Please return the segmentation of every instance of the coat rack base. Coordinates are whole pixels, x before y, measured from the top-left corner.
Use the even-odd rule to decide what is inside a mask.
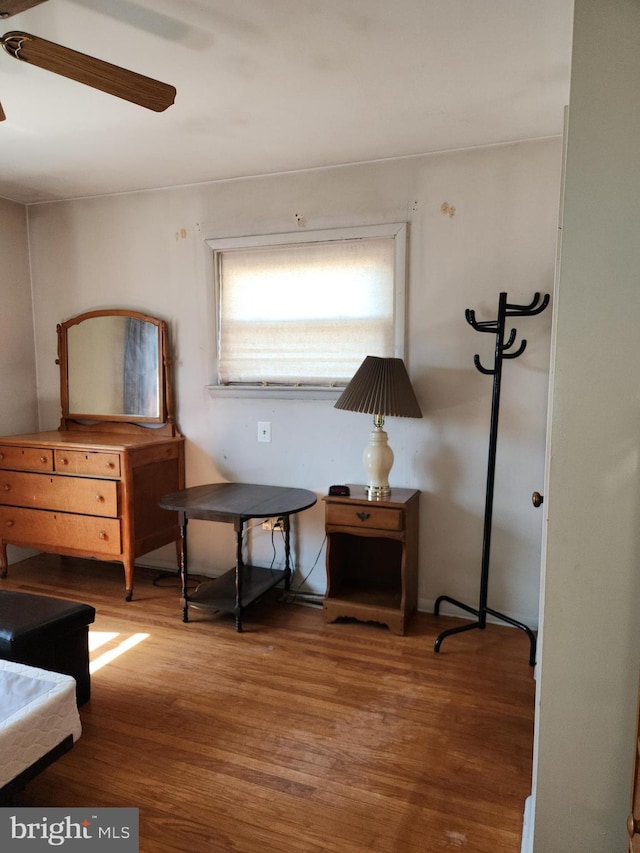
[[[469,623],[441,632],[434,643],[434,652],[439,652],[442,641],[448,636],[476,629],[484,630],[486,626],[486,616],[489,615],[495,618],[521,630],[529,637],[530,645],[529,666],[534,667],[536,660],[536,647],[537,643],[536,636],[528,626],[506,615],[487,607],[477,609],[443,594],[436,599],[434,607],[434,615],[438,616],[441,602],[447,602],[477,617],[478,621]]]

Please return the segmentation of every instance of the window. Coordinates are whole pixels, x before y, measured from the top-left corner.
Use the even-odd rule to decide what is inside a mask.
[[[327,388],[346,385],[366,355],[403,356],[404,339],[404,284],[406,243],[404,223],[358,228],[205,241],[213,251],[216,321],[216,384],[228,387],[296,387]]]

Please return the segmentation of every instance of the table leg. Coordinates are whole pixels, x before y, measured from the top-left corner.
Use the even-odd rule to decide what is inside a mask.
[[[135,558],[131,555],[123,558],[123,563],[125,579],[125,601],[129,602],[132,600],[133,590],[133,579],[135,564]]]
[[[284,529],[285,559],[285,590],[289,591],[290,587],[291,573],[290,548],[290,516],[287,514],[283,516]]]
[[[236,534],[236,556],[235,579],[236,592],[235,613],[235,626],[237,632],[242,632],[242,588],[243,558],[243,527],[244,523],[242,519],[239,519],[234,522],[234,527]]]
[[[183,614],[182,619],[184,623],[188,622],[188,568],[187,545],[187,530],[188,518],[184,512],[179,513],[180,537],[180,550],[179,563],[182,591]]]
[[[4,578],[7,577],[8,571],[7,546],[4,540],[0,540],[0,577]]]

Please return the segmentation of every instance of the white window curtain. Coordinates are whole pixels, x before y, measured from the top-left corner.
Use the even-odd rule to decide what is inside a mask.
[[[393,236],[224,249],[215,252],[218,299],[218,380],[220,384],[342,385],[348,382],[366,355],[393,356],[396,345],[395,240]]]

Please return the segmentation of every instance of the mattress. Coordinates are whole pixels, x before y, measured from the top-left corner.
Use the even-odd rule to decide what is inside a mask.
[[[76,681],[70,676],[0,659],[0,788],[31,766],[71,734],[74,742],[81,736],[81,724],[76,702]]]

